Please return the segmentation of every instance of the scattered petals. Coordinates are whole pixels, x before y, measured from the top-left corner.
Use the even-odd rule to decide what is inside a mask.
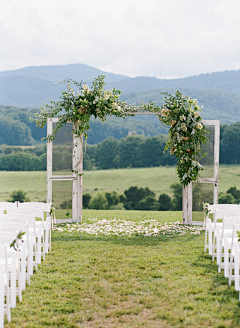
[[[128,237],[140,235],[147,237],[157,237],[161,235],[184,235],[188,233],[198,235],[206,229],[202,226],[184,225],[179,222],[160,223],[156,220],[146,220],[136,223],[136,222],[117,219],[107,220],[106,219],[100,220],[95,218],[89,219],[93,223],[80,223],[68,224],[60,226],[55,226],[54,229],[62,232],[67,231],[71,233],[85,233],[97,236],[102,235],[107,235],[128,236]]]

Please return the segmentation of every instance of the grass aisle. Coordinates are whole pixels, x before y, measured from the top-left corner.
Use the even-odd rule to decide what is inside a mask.
[[[203,251],[204,243],[204,232],[199,235],[188,234],[181,236],[176,235],[156,237],[132,236],[107,236],[53,231],[52,240],[52,251],[47,255],[46,259],[31,279],[31,284],[23,294],[23,302],[12,310],[12,322],[5,325],[6,328],[13,327],[64,327],[68,328],[79,327],[127,327],[164,327],[240,327],[240,309],[238,299],[238,294],[223,276],[217,273],[217,267]],[[123,218],[137,222],[147,218],[156,219],[162,222],[180,219],[181,213],[165,212],[146,212],[122,211],[119,218]],[[116,213],[112,211],[85,211],[85,223],[88,217],[103,219],[112,219]]]

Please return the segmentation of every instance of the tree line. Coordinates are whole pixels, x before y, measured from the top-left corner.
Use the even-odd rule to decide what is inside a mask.
[[[167,152],[163,152],[165,144],[167,139],[167,135],[163,134],[151,137],[144,137],[143,135],[133,134],[120,139],[110,137],[94,145],[86,143],[86,149],[84,146],[84,170],[101,169],[126,168],[131,167],[152,167],[162,165],[176,165],[176,159]],[[27,147],[0,145],[0,170],[15,171],[33,171],[46,170],[46,144],[41,145]],[[222,125],[220,135],[220,164],[240,164],[240,122],[229,125]],[[56,144],[53,148],[53,162],[54,170],[71,170],[72,160],[72,150],[70,145],[60,145]],[[13,138],[17,139],[18,135],[13,135]],[[0,129],[0,134],[3,132]]]
[[[182,185],[179,183],[175,183],[170,186],[172,193],[172,197],[165,193],[161,194],[157,197],[155,193],[147,187],[143,188],[141,187],[133,186],[124,191],[123,194],[119,194],[115,191],[110,192],[102,191],[98,191],[92,196],[88,193],[83,194],[83,208],[98,209],[115,209],[138,210],[167,211],[178,211],[182,210]],[[207,199],[209,203],[212,203],[211,199],[213,196],[211,191],[202,191],[199,199],[199,188],[195,182],[193,189],[193,211],[203,211],[203,204]],[[219,195],[219,204],[229,203],[230,204],[240,204],[240,190],[235,187],[231,187],[225,193],[221,192]],[[60,208],[70,208],[72,203],[66,201]],[[68,207],[64,206],[64,205],[68,204]]]

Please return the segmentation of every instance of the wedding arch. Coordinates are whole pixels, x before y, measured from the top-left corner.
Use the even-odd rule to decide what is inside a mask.
[[[138,105],[134,104],[128,105],[126,102],[118,100],[121,92],[115,89],[109,90],[104,90],[104,76],[99,76],[93,80],[91,89],[85,84],[69,80],[63,81],[67,86],[67,91],[63,91],[59,100],[55,101],[51,101],[43,107],[39,113],[36,113],[33,119],[39,127],[47,126],[47,201],[52,201],[52,183],[57,182],[70,181],[72,185],[72,221],[82,222],[82,186],[83,164],[83,137],[87,138],[90,127],[89,121],[91,116],[97,117],[104,121],[107,115],[113,115],[124,118],[128,116],[133,116],[137,114],[157,115],[161,123],[169,127],[169,137],[164,150],[170,149],[170,153],[178,158],[177,167],[177,171],[180,181],[183,186],[183,223],[192,224],[191,205],[192,182],[210,183],[214,185],[214,202],[217,202],[218,187],[219,137],[219,121],[203,121],[200,115],[201,109],[196,100],[182,94],[178,91],[173,95],[165,93],[164,103],[161,107],[152,101],[146,104],[142,103]],[[52,171],[52,144],[59,130],[68,124],[71,124],[72,144],[72,170],[71,174],[59,175],[54,175]],[[199,160],[205,156],[201,147],[208,141],[206,125],[214,126],[214,176],[202,179],[198,174],[204,169]],[[77,91],[72,88],[72,84],[76,87]]]

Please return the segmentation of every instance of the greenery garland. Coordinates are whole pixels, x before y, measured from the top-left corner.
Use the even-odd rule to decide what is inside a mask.
[[[139,111],[146,111],[156,113],[162,123],[169,127],[169,137],[164,150],[170,149],[170,154],[174,154],[178,158],[177,171],[181,183],[186,186],[192,181],[196,181],[200,170],[203,169],[198,160],[203,156],[201,145],[207,141],[207,132],[200,115],[201,109],[196,100],[192,99],[188,96],[184,96],[178,91],[173,95],[165,93],[164,103],[161,107],[157,106],[155,102],[151,101],[147,104],[142,103],[138,106],[134,104],[129,105],[119,99],[121,92],[115,89],[109,90],[104,90],[104,76],[99,76],[93,81],[91,90],[86,84],[76,82],[69,79],[61,82],[67,84],[67,92],[63,91],[59,101],[52,101],[41,109],[40,113],[36,113],[33,119],[39,127],[45,126],[48,118],[59,117],[52,134],[47,136],[48,141],[54,140],[57,132],[62,126],[68,122],[73,122],[73,128],[72,133],[78,136],[84,135],[86,139],[90,128],[90,116],[97,117],[104,121],[107,115],[114,115],[118,117],[123,117],[133,115]],[[77,88],[76,92],[70,87],[73,83]]]
[[[37,126],[41,128],[45,126],[47,122],[47,118],[52,118],[58,116],[59,119],[54,128],[52,134],[47,136],[47,141],[54,141],[57,131],[68,122],[73,122],[73,128],[72,133],[80,137],[82,135],[87,138],[90,127],[90,116],[98,117],[101,121],[105,121],[107,115],[114,115],[118,117],[125,117],[131,115],[127,112],[136,110],[134,105],[127,105],[124,101],[120,101],[119,98],[121,92],[114,88],[111,90],[104,90],[104,76],[99,76],[93,80],[93,81],[91,90],[87,85],[82,82],[79,83],[70,79],[60,82],[60,84],[66,84],[67,88],[67,91],[63,91],[60,100],[54,101],[50,100],[50,103],[42,107],[40,112],[35,113],[35,118],[32,118],[32,121],[35,121]],[[76,91],[71,87],[72,83],[76,87],[77,91]]]

